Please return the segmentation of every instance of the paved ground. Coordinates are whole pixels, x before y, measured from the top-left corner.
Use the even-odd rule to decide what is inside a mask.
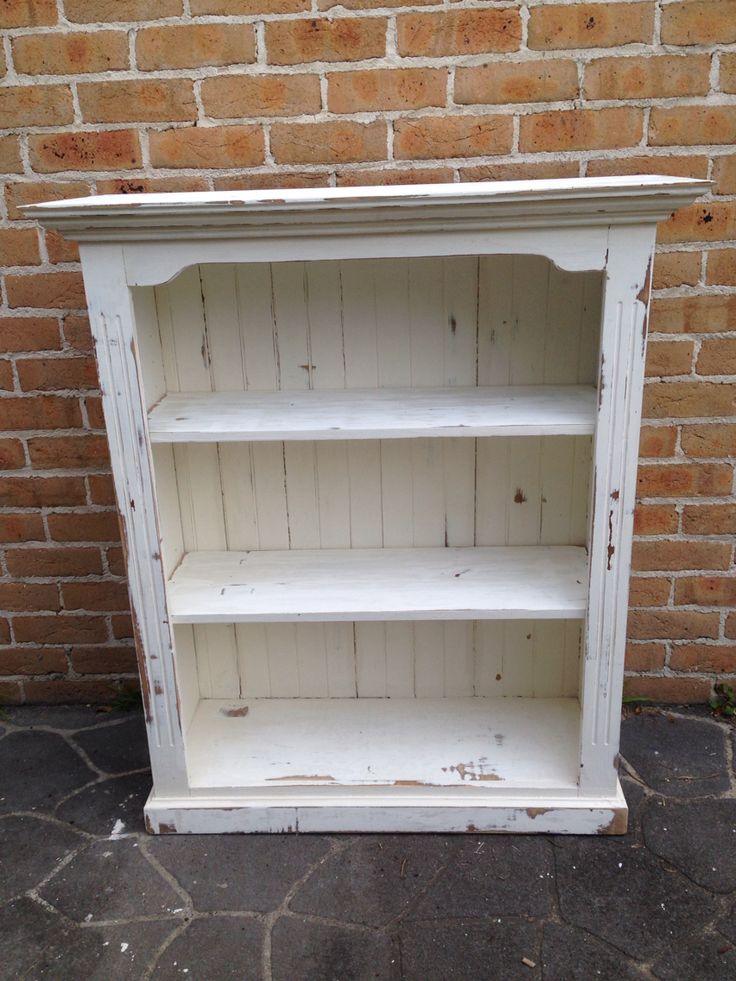
[[[150,784],[142,722],[139,714],[99,713],[87,708],[29,708],[4,710],[0,719],[0,978],[63,981],[274,979],[281,981],[350,981],[366,979],[509,981],[660,978],[669,981],[736,979],[736,785],[733,758],[736,731],[701,712],[647,710],[624,721],[625,788],[632,812],[629,834],[623,838],[475,836],[325,836],[147,837],[140,814]]]

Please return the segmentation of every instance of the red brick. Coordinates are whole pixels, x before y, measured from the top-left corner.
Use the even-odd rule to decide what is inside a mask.
[[[136,130],[115,130],[96,132],[64,132],[30,136],[29,141],[31,163],[34,170],[40,173],[49,173],[67,170],[108,170],[117,171],[141,166],[141,153]]]
[[[53,396],[35,396],[6,398],[3,403],[3,425],[6,430],[40,430],[78,428],[81,424],[81,413],[78,399]]]
[[[26,391],[45,390],[43,391],[64,390],[94,389],[98,387],[96,364],[94,358],[80,357],[62,357],[47,359],[38,358],[18,361],[17,368],[22,389]]]
[[[658,541],[635,541],[633,545],[632,567],[638,571],[675,571],[696,569],[711,570],[724,570],[729,567],[731,555],[731,546],[725,542],[697,541]]]
[[[72,123],[74,116],[71,93],[68,85],[45,85],[36,84],[23,86],[11,86],[0,88],[0,128],[26,128],[32,126],[45,126]]]
[[[7,582],[0,582],[0,609],[7,611],[29,611],[43,609],[55,611],[60,609],[57,585],[50,584]]]
[[[427,118],[397,120],[394,126],[394,154],[397,159],[419,159],[453,157],[471,157],[510,152],[512,137],[512,120],[510,116],[488,116],[425,117]]]
[[[717,496],[730,494],[733,477],[732,467],[726,464],[709,463],[705,464],[644,464],[639,467],[637,488],[639,497],[672,497]]]
[[[7,174],[23,173],[23,166],[20,155],[19,142],[16,136],[9,135],[7,136],[0,136],[0,173]]]
[[[715,249],[708,252],[706,278],[708,284],[736,286],[736,249]]]
[[[648,643],[641,643],[637,644],[628,644],[626,648],[625,667],[626,671],[658,671],[664,667],[666,649],[664,644]]]
[[[702,105],[694,106],[681,106],[670,108],[652,107],[649,130],[649,141],[650,145],[673,146],[704,144],[732,144],[736,130],[736,106]]]
[[[116,501],[113,482],[111,476],[107,475],[90,475],[88,479],[90,490],[90,499],[93,504],[104,506],[111,506],[115,505]]]
[[[250,63],[255,60],[255,34],[252,26],[243,24],[206,23],[145,28],[136,34],[136,59],[138,68],[143,71],[204,66],[220,66]]]
[[[85,489],[83,477],[29,477],[14,476],[0,478],[0,507],[59,507],[85,504]]]
[[[646,376],[651,377],[658,377],[688,374],[691,369],[694,344],[690,339],[679,341],[650,341],[647,347],[646,358]]]
[[[694,704],[707,702],[711,692],[711,683],[704,679],[668,677],[626,677],[624,681],[624,696],[630,698],[644,698],[671,704]]]
[[[0,675],[39,675],[66,672],[68,667],[67,661],[63,648],[46,648],[31,647],[27,648],[13,648],[0,650]]]
[[[197,111],[192,82],[185,79],[144,79],[79,83],[78,96],[84,122],[190,121],[196,119]]]
[[[104,416],[101,399],[98,396],[97,398],[87,397],[84,401],[88,419],[88,428],[92,430],[105,430]]]
[[[264,140],[261,125],[234,125],[225,127],[199,127],[172,129],[161,132],[152,132],[149,137],[152,163],[158,167],[224,168],[246,166],[255,166],[264,162]]]
[[[80,258],[79,249],[77,244],[64,238],[62,235],[49,229],[45,229],[44,235],[49,261],[53,263],[74,262],[78,262]]]
[[[586,65],[583,92],[586,99],[595,100],[669,98],[684,96],[707,95],[709,89],[710,55],[704,55],[666,55],[658,56],[646,55],[638,57],[600,58]]]
[[[271,131],[271,146],[276,163],[327,163],[338,164],[383,159],[387,152],[386,125],[382,121],[366,124],[344,121],[300,124],[294,123],[278,123],[273,125]]]
[[[288,171],[230,176],[214,177],[213,182],[215,189],[228,190],[253,189],[268,189],[320,187],[329,186],[329,174],[323,173]]]
[[[673,646],[670,662],[671,670],[689,672],[736,673],[736,646],[730,645],[690,644],[678,644]]]
[[[672,457],[676,448],[677,430],[676,426],[643,426],[640,431],[640,438],[639,455],[644,458],[665,457]]]
[[[76,350],[87,353],[94,352],[94,343],[91,332],[88,317],[71,315],[64,318],[63,323],[63,335],[68,345]]]
[[[17,352],[51,350],[58,350],[61,346],[61,342],[58,323],[56,319],[40,317],[0,317],[0,349],[4,352]]]
[[[0,29],[23,27],[36,27],[56,25],[58,17],[56,0],[4,0],[0,5]]]
[[[521,152],[532,152],[618,148],[636,145],[641,139],[643,120],[642,110],[632,107],[619,107],[594,110],[586,109],[556,110],[528,115],[521,118],[520,145]]]
[[[652,41],[654,20],[654,3],[609,3],[608,4],[542,5],[531,9],[529,24],[529,48],[541,50],[610,47],[636,42],[648,43]]]
[[[447,71],[424,68],[410,68],[395,70],[384,69],[333,73],[328,75],[328,105],[331,112],[348,113],[362,111],[416,109],[431,106],[443,106],[446,101]]]
[[[63,583],[61,588],[63,603],[66,610],[115,611],[126,611],[130,608],[127,587],[124,583],[111,581],[99,582],[88,581],[82,583],[68,582]]]
[[[129,68],[128,38],[124,31],[98,30],[93,32],[77,33],[49,33],[20,36],[12,39],[13,60],[17,72],[33,75],[59,75],[109,71]]]
[[[12,369],[12,365],[9,359],[0,359],[0,390],[5,391],[13,391],[15,387]]]
[[[736,330],[736,296],[726,295],[713,295],[664,298],[655,298],[651,303],[649,328],[651,332],[686,333],[717,332]]]
[[[665,606],[668,601],[670,589],[670,580],[666,578],[633,577],[630,582],[629,597],[629,607],[636,607]]]
[[[455,101],[460,104],[502,104],[570,100],[578,96],[578,76],[576,63],[571,60],[542,60],[538,61],[503,64],[498,63],[482,66],[457,68],[455,82]]]
[[[675,45],[708,44],[722,42],[729,43],[736,41],[736,2],[732,0],[686,0],[686,2],[668,4],[662,8],[661,36],[663,43]]]
[[[720,86],[722,91],[732,94],[736,93],[736,55],[723,53],[720,60]],[[736,12],[736,3],[734,6]]]
[[[319,112],[321,104],[319,77],[315,75],[262,75],[258,76],[222,75],[204,79],[202,83],[202,99],[206,113],[213,118],[231,118],[269,116],[287,116]]]
[[[639,504],[636,508],[634,518],[634,532],[638,535],[659,535],[672,533],[677,531],[678,517],[675,505],[645,505]]]
[[[42,469],[100,468],[109,466],[109,453],[106,437],[89,435],[76,437],[36,437],[27,441],[32,466]]]
[[[686,577],[675,580],[675,604],[680,605],[693,605],[709,607],[716,606],[723,606],[732,607],[736,606],[736,580],[731,576],[704,576],[700,577]]]
[[[82,182],[19,182],[8,184],[5,189],[5,195],[8,211],[8,217],[13,220],[26,218],[19,209],[20,206],[55,200],[61,200],[88,196],[90,192],[89,185]]]
[[[713,192],[717,194],[731,194],[736,193],[736,156],[724,156],[717,158],[714,162],[713,175],[714,185]]]
[[[68,271],[62,272],[6,275],[5,279],[10,307],[53,308],[81,308],[87,305],[81,273]]]
[[[614,176],[648,174],[706,178],[708,174],[708,158],[704,156],[676,156],[672,155],[623,157],[616,157],[612,154],[607,154],[605,158],[590,160],[587,164],[587,176]]]
[[[4,682],[0,684],[0,702],[5,705],[11,705],[20,704],[24,701],[23,692],[19,682]]]
[[[113,646],[109,647],[72,647],[69,653],[73,669],[79,674],[135,673],[137,669],[137,662],[135,648],[128,646]]]
[[[8,569],[11,575],[17,577],[57,577],[101,575],[103,570],[99,548],[61,548],[35,548],[7,549],[6,554]]]
[[[320,19],[274,21],[265,24],[265,36],[269,63],[277,65],[287,65],[318,61],[336,62],[361,60],[385,56],[387,21],[383,18],[335,18],[334,20]]]
[[[658,242],[665,243],[700,241],[717,241],[736,237],[736,202],[709,202],[702,204],[696,204],[679,210],[669,219],[658,226]]]
[[[725,632],[725,636],[730,639],[736,639],[736,613],[730,613],[726,619]]]
[[[413,184],[448,183],[453,182],[453,171],[449,168],[436,168],[408,169],[363,169],[337,172],[337,186],[390,185]]]
[[[48,519],[49,534],[52,540],[66,542],[86,542],[99,541],[120,542],[120,531],[117,513],[112,511],[104,512],[76,513],[67,513],[49,514]]]
[[[683,511],[682,522],[683,532],[687,534],[728,535],[736,535],[736,504],[705,504],[703,505],[687,505]]]
[[[736,424],[716,424],[695,424],[683,427],[682,436],[682,449],[690,457],[710,458],[736,456]]]
[[[114,547],[105,549],[107,563],[110,573],[116,576],[125,576],[127,571],[125,565],[125,557],[122,547]]]
[[[10,621],[6,618],[0,618],[0,643],[7,644],[10,642]]]
[[[22,229],[0,229],[0,265],[11,266],[36,265],[41,263],[38,244],[38,236],[36,230],[31,228]]]
[[[683,285],[695,285],[699,282],[702,256],[702,252],[658,252],[655,257],[652,286],[655,290],[677,287]]]
[[[736,374],[736,338],[715,338],[704,340],[698,356],[696,369],[699,374],[710,375],[727,375]]]
[[[259,14],[279,14],[305,12],[311,9],[311,0],[190,0],[190,4],[192,15],[213,14],[219,16],[233,15],[248,16]],[[342,6],[349,7],[349,0],[339,0]],[[385,5],[385,0],[381,0],[377,5]],[[359,6],[363,6],[363,0],[359,0]]]
[[[134,633],[131,615],[114,615],[110,618],[114,638],[122,640],[134,639]]]
[[[8,438],[0,438],[0,470],[18,469],[25,465],[25,456],[23,446],[20,440]]]
[[[673,382],[666,384],[653,384],[645,386],[643,413],[645,418],[725,416],[733,415],[736,404],[736,385],[702,382]]]
[[[15,616],[13,623],[14,632],[17,643],[60,644],[89,643],[99,643],[107,639],[107,627],[104,616],[72,616],[58,614],[53,616]]]
[[[402,14],[397,17],[397,45],[400,56],[438,57],[477,54],[491,52],[507,52],[519,50],[521,40],[521,19],[518,10],[509,9],[478,9]]]
[[[82,679],[54,678],[55,679],[24,681],[24,689],[27,703],[54,704],[109,704],[117,697],[120,685],[119,681],[86,678]],[[137,688],[137,679],[132,679],[125,684],[129,688]]]
[[[165,177],[147,178],[123,178],[99,179],[95,182],[96,192],[100,194],[127,194],[149,192],[183,192],[209,190],[209,185],[206,178],[189,175],[178,175]]]
[[[179,16],[183,11],[182,0],[158,0],[152,5],[151,0],[65,0],[64,7],[66,17],[70,22],[83,23],[140,21]]]
[[[45,538],[45,534],[41,515],[27,512],[17,513],[0,513],[0,542],[9,543],[15,543],[23,541],[40,541]]]
[[[633,640],[667,639],[717,639],[719,630],[719,614],[715,612],[634,610],[629,612],[628,621],[628,635]]]
[[[483,164],[459,168],[460,181],[494,181],[544,179],[579,176],[579,166],[577,162],[571,161],[546,161],[542,162],[498,163]]]

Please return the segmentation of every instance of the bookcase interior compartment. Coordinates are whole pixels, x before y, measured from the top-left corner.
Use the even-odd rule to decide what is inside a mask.
[[[110,196],[30,206],[43,223],[79,239],[126,551],[154,778],[145,817],[154,832],[271,831],[491,831],[621,833],[627,812],[617,775],[619,722],[650,270],[657,222],[708,189],[707,181],[637,176],[427,186]]]

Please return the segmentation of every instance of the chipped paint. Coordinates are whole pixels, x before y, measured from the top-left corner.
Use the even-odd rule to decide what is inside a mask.
[[[220,709],[220,713],[224,716],[232,718],[239,717],[245,717],[249,711],[249,706],[240,706],[242,707],[224,708],[224,707]]]
[[[161,822],[158,826],[158,834],[177,834],[177,829],[175,824],[170,822]]]
[[[527,502],[527,498],[521,488],[517,488],[513,499],[515,503],[520,504]]]
[[[541,807],[529,807],[525,809],[527,815],[531,820],[535,820],[538,816],[546,814],[552,810],[551,808]]]
[[[321,775],[317,774],[311,775],[296,774],[294,775],[287,775],[265,778],[269,782],[289,782],[293,783],[326,782],[336,783],[337,782],[332,775]]]
[[[628,829],[628,807],[614,809],[610,820],[600,825],[596,830],[596,834],[605,835],[622,835],[626,833]]]
[[[483,759],[479,762],[460,763],[446,767],[442,767],[443,772],[457,773],[461,780],[465,782],[466,776],[470,782],[478,781],[501,781],[504,779],[491,770],[487,771],[485,769],[486,764]]]
[[[615,547],[612,543],[613,539],[613,509],[609,509],[609,514],[608,522],[609,530],[608,534],[607,557],[607,570],[610,571],[612,567],[610,563],[615,552]]]

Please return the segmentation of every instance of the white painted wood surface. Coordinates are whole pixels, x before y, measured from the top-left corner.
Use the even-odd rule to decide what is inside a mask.
[[[97,197],[30,207],[27,214],[82,241],[82,261],[97,349],[117,495],[124,521],[155,788],[145,811],[152,831],[402,830],[621,833],[626,812],[616,769],[648,280],[656,222],[707,189],[707,182],[653,176],[415,187]],[[535,392],[483,419],[473,415],[463,439],[447,435],[491,388]],[[590,400],[560,422],[561,400],[539,412],[539,394],[582,388]],[[255,586],[238,575],[248,564],[269,572]],[[364,549],[376,566],[371,576],[354,575]],[[482,559],[457,577],[456,552]],[[298,408],[297,417],[275,408],[285,397]],[[407,556],[402,574],[385,557]],[[204,579],[189,574],[199,564],[211,566]],[[250,408],[259,401],[266,411],[259,424]],[[223,425],[223,405],[240,406]],[[198,422],[179,419],[197,405]]]
[[[437,389],[390,389],[261,393],[171,394],[164,397],[148,415],[151,442],[199,442],[370,439],[461,436],[465,437],[592,434],[594,426],[596,393],[590,386],[539,386]]]
[[[296,785],[319,786],[450,787],[505,794],[539,788],[555,792],[574,792],[577,786],[579,711],[577,699],[348,699],[272,699],[234,700],[202,699],[190,730],[188,758],[191,785],[196,792],[237,787],[277,789]]]
[[[313,550],[196,552],[187,553],[170,580],[167,591],[170,616],[174,623],[219,623],[416,619],[568,619],[583,615],[586,605],[587,556],[583,548],[563,546],[510,548],[317,549]]]

